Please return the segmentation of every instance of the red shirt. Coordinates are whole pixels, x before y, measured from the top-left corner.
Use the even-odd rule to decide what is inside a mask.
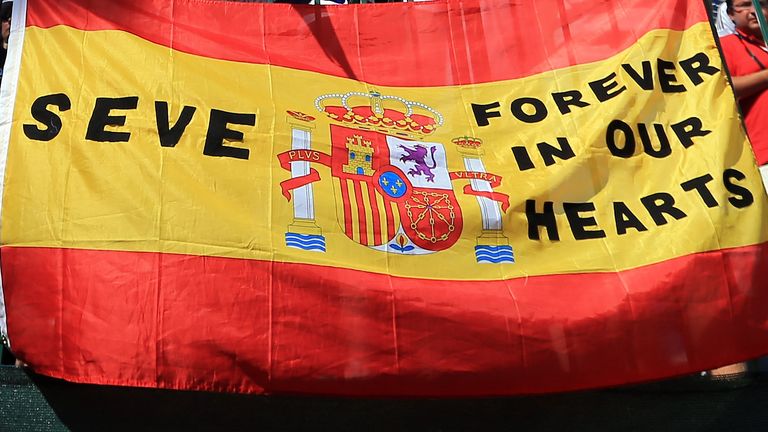
[[[757,72],[762,69],[750,54],[750,52],[768,69],[768,53],[763,48],[762,40],[758,40],[739,31],[741,38],[736,35],[728,35],[721,38],[720,42],[727,66],[732,76],[742,76]],[[744,121],[758,164],[762,166],[768,163],[768,91],[763,91],[758,94],[747,98],[739,99],[739,103],[744,117]]]

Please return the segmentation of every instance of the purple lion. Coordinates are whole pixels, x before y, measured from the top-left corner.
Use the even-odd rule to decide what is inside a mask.
[[[431,146],[429,155],[432,162],[431,164],[426,163],[428,154],[427,148],[418,144],[413,147],[409,147],[401,145],[399,147],[407,153],[401,156],[399,160],[402,162],[414,162],[415,166],[408,171],[408,174],[413,176],[424,175],[428,182],[434,182],[435,175],[432,171],[437,165],[434,155],[436,151],[436,146]]]

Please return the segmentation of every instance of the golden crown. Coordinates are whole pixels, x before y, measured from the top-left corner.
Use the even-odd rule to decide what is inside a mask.
[[[468,136],[462,136],[464,137],[459,137],[452,139],[452,143],[460,147],[471,149],[477,149],[482,145],[483,141],[479,138],[472,137]]]
[[[410,101],[400,97],[384,95],[374,90],[368,93],[358,92],[351,92],[344,94],[328,94],[318,97],[315,101],[316,108],[333,120],[356,128],[383,132],[391,135],[414,136],[423,136],[431,134],[445,122],[443,116],[433,108],[419,102]]]

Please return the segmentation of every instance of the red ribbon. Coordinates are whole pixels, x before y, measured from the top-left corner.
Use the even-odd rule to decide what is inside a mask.
[[[500,186],[503,178],[502,177],[491,173],[470,171],[449,172],[451,180],[482,180],[488,182],[493,190],[494,189]],[[471,184],[467,184],[463,190],[466,195],[484,197],[500,203],[503,212],[506,212],[510,206],[508,195],[503,193],[491,191],[478,191],[473,189]]]
[[[287,171],[291,171],[291,162],[302,162],[319,163],[325,166],[331,167],[331,158],[329,154],[314,150],[291,150],[282,153],[277,156],[280,162],[280,166]],[[303,176],[291,178],[280,183],[283,195],[290,201],[291,199],[291,191],[321,179],[319,172],[315,168],[310,168],[309,174]]]

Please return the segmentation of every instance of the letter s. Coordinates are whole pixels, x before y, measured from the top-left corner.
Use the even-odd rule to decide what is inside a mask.
[[[33,124],[23,124],[23,130],[28,139],[39,141],[49,141],[53,139],[60,133],[62,126],[62,119],[56,114],[48,109],[49,105],[54,105],[58,107],[59,111],[63,112],[71,109],[71,102],[67,95],[60,93],[38,97],[31,106],[31,114],[34,119],[46,127],[42,129]]]

